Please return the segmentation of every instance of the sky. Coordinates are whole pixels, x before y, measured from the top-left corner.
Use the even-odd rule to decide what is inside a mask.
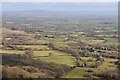
[[[96,12],[97,11],[107,13],[117,13],[118,6],[116,5],[118,5],[117,0],[6,0],[2,1],[6,3],[3,3],[2,10],[5,11],[19,11],[34,10],[45,10],[58,11],[56,10],[63,11],[74,11],[89,12],[90,14],[90,11]],[[61,2],[73,2],[73,1],[77,3],[58,3]],[[54,2],[52,3],[40,3],[38,2]],[[109,2],[107,3],[96,3],[98,2]],[[117,2],[115,3],[108,3],[110,2]],[[12,2],[17,2],[15,3],[10,3]],[[24,2],[22,3],[19,2]],[[84,3],[81,2],[86,2]],[[91,2],[96,2],[94,3]],[[89,3],[90,2],[92,3]],[[106,11],[108,12],[105,12]]]
[[[3,10],[10,10],[14,11],[23,10],[66,10],[64,11],[69,10],[73,10],[73,11],[77,10],[75,11],[82,10],[88,10],[86,11],[92,10],[99,11],[97,10],[101,11],[99,10],[105,10],[103,11],[110,10],[108,11],[115,10],[113,11],[117,10],[118,6],[117,7],[117,3],[111,3],[113,2],[110,3],[106,3],[108,2],[104,3],[99,3],[95,2],[91,3],[93,2],[88,3],[90,2],[81,3],[83,2],[71,3],[72,2],[68,3],[70,2],[65,3],[67,2],[61,3],[62,2],[58,3],[60,2],[56,3],[44,3],[32,2],[34,3],[28,2],[21,2],[23,3],[19,2],[12,3],[10,2],[6,2],[4,3],[3,4]]]
[[[41,10],[44,11],[62,11],[66,12],[67,11],[72,12],[71,14],[77,13],[78,16],[80,13],[83,14],[92,14],[92,15],[97,13],[99,15],[106,15],[104,16],[109,15],[107,16],[111,15],[109,16],[113,15],[117,15],[118,11],[118,4],[117,2],[119,1],[115,0],[4,0],[5,3],[2,3],[2,10],[0,10],[2,13],[2,11],[8,13],[9,10],[9,12],[20,11],[32,11],[30,10],[35,11],[35,10],[39,11]],[[46,3],[41,3],[44,2]],[[14,3],[11,3],[12,2]],[[74,3],[71,3],[72,2]],[[101,2],[103,3],[100,3]]]
[[[3,2],[119,2],[119,0],[0,0]]]

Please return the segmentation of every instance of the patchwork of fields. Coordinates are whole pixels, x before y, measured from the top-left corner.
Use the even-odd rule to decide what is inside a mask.
[[[88,77],[92,80],[100,79],[102,78],[106,80],[118,80],[118,68],[120,65],[120,56],[118,56],[119,52],[118,33],[118,20],[115,11],[118,10],[113,10],[117,3],[79,3],[61,3],[11,3],[3,3],[6,10],[8,6],[8,10],[3,11],[2,20],[2,27],[0,30],[2,33],[0,36],[0,42],[2,42],[0,45],[0,55],[2,55],[2,63],[0,66],[2,66],[2,73],[3,78],[30,78],[28,79],[37,78],[56,78],[54,79],[63,78],[83,78],[89,80]],[[9,10],[11,6],[13,9]],[[15,7],[15,12],[14,10]]]
[[[38,61],[43,61],[51,64],[52,63],[63,65],[66,65],[71,67],[75,67],[70,72],[65,74],[66,75],[62,75],[62,77],[69,78],[79,78],[90,77],[99,78],[93,74],[103,73],[104,71],[115,70],[117,69],[115,63],[111,63],[111,62],[115,62],[118,60],[116,59],[111,58],[107,57],[104,57],[104,62],[97,67],[98,66],[94,66],[98,63],[96,63],[97,57],[94,56],[103,56],[108,54],[109,55],[115,55],[119,54],[113,49],[108,50],[103,48],[102,50],[102,46],[111,46],[115,45],[116,46],[118,42],[117,38],[104,38],[104,40],[101,40],[94,37],[88,37],[84,35],[80,36],[77,36],[79,38],[76,38],[77,32],[69,35],[73,37],[66,37],[66,38],[61,35],[53,37],[53,34],[52,37],[44,37],[40,39],[34,39],[30,41],[32,43],[28,44],[16,44],[10,45],[5,48],[3,47],[6,45],[1,45],[1,49],[2,47],[3,49],[0,53],[5,54],[17,54],[24,55],[26,54],[26,50],[31,49],[33,54],[32,59]],[[93,45],[99,45],[99,49],[96,48],[92,51],[94,52],[89,52],[89,45],[95,46]],[[82,66],[76,66],[76,61]],[[81,48],[86,48],[86,50],[82,50]],[[79,53],[79,55],[77,54],[77,56],[73,54]],[[80,48],[82,51],[83,52],[79,52]],[[73,35],[75,34],[75,38]],[[30,37],[32,36],[31,34]],[[87,50],[88,47],[88,52]]]

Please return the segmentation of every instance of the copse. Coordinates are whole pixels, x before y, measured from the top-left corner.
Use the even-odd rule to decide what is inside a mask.
[[[48,46],[50,46],[48,47],[54,50],[58,50],[59,51],[68,53],[75,57],[76,57],[77,52],[70,47],[68,46],[62,46],[58,44],[56,46],[56,42],[55,44],[51,43],[50,42]]]

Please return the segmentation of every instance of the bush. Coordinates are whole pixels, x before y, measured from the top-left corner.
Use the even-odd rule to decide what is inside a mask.
[[[94,64],[92,64],[91,63],[90,68],[97,68],[98,66]]]
[[[93,75],[91,74],[85,74],[82,76],[87,77],[91,77]]]
[[[106,72],[101,72],[95,73],[92,75],[99,77],[101,77],[106,79],[110,79],[119,80],[117,79],[118,77],[118,72],[117,74],[113,72],[109,71],[104,71]]]
[[[89,69],[87,70],[85,71],[87,72],[93,72],[93,70]]]
[[[94,61],[91,59],[86,60],[89,62],[90,62]]]

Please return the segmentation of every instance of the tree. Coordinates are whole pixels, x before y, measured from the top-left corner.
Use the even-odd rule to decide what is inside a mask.
[[[25,53],[26,54],[28,58],[33,58],[34,57],[34,53],[33,49],[28,49],[30,50],[26,50]]]
[[[53,54],[53,53],[50,52],[49,55],[49,57],[54,55]]]
[[[79,67],[81,66],[79,61],[77,59],[76,61],[76,66]]]
[[[77,53],[75,57],[76,59],[76,60],[80,61],[81,60],[80,56],[81,55]]]

